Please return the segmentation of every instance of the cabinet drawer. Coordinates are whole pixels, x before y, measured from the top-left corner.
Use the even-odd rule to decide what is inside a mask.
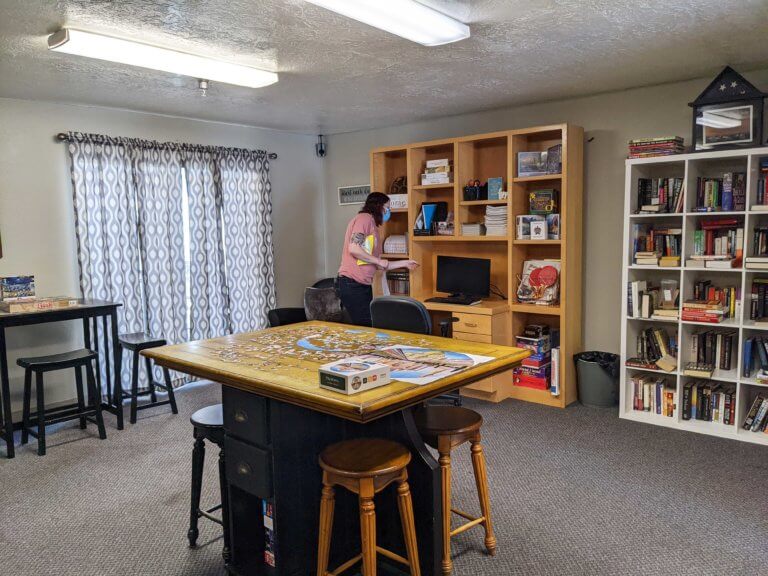
[[[492,316],[464,313],[456,313],[452,315],[459,320],[453,324],[454,331],[459,332],[492,335]]]
[[[261,498],[270,498],[272,494],[272,479],[270,451],[250,445],[233,438],[225,436],[225,455],[227,481],[231,486],[235,486],[251,494]]]
[[[453,331],[453,339],[475,342],[488,343],[492,343],[492,336],[487,334],[480,334],[464,332]]]
[[[228,435],[233,436],[264,446],[269,445],[269,424],[267,415],[268,409],[267,399],[251,393],[224,386],[222,388],[224,427]]]

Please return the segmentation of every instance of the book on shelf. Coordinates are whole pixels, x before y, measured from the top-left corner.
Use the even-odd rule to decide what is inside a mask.
[[[744,234],[743,224],[737,218],[728,218],[699,221],[698,228],[693,234],[693,249],[689,260],[705,260],[705,267],[728,268],[741,266],[743,256]]]
[[[658,213],[682,213],[684,208],[685,183],[683,178],[639,178],[637,192],[637,213],[647,213],[651,214]]]
[[[453,163],[449,158],[443,158],[441,159],[436,159],[426,160],[425,165],[425,171],[449,171],[447,170],[440,170],[451,167]]]
[[[666,257],[679,259],[681,255],[682,237],[682,228],[666,226],[655,226],[651,224],[639,223],[633,225],[632,239],[634,260],[636,265],[645,265],[658,266],[658,259]],[[667,267],[671,260],[665,260]]]
[[[742,429],[754,432],[762,432],[768,434],[768,398],[761,394],[757,394],[754,399],[749,405],[750,407],[746,414],[745,418],[742,424]]]
[[[746,174],[741,172],[727,172],[720,178],[697,177],[697,181],[695,210],[701,212],[736,211],[744,211],[746,204]]]
[[[749,307],[750,313],[749,318],[758,325],[768,322],[768,278],[754,278],[752,282],[750,290],[750,298]]]
[[[692,333],[690,339],[689,362],[686,366],[686,372],[690,365],[701,367],[711,366],[710,375],[696,374],[685,374],[709,378],[714,370],[730,371],[736,367],[736,357],[735,350],[738,346],[738,330],[726,331],[705,330]]]
[[[682,137],[670,137],[647,138],[635,139],[628,141],[629,154],[627,158],[641,158],[679,154],[684,152],[684,141]]]
[[[668,381],[667,377],[652,375],[635,375],[630,378],[633,388],[633,410],[638,411],[644,411],[671,418],[675,413],[677,405],[677,394],[674,382]]]
[[[528,387],[543,390],[549,390],[554,396],[559,394],[559,347],[559,330],[545,325],[532,324],[526,326],[522,335],[516,336],[516,346],[531,351],[531,355],[522,361],[521,366],[513,369],[513,385]]]
[[[759,171],[757,180],[756,195],[756,204],[751,207],[752,211],[759,211],[761,212],[768,211],[768,191],[766,188],[766,183],[768,179],[768,158],[760,158]]]
[[[745,378],[751,378],[756,373],[760,378],[764,378],[763,373],[768,373],[768,338],[756,335],[745,338],[742,345],[742,376]]]
[[[714,366],[710,364],[700,364],[696,362],[690,362],[685,365],[683,374],[687,376],[692,376],[700,378],[705,378],[710,379],[714,371]]]
[[[470,222],[466,223],[461,223],[461,236],[482,236],[486,235],[486,226],[482,223],[473,223]]]
[[[638,333],[637,338],[636,357],[630,358],[626,361],[626,366],[662,370],[668,372],[674,372],[677,368],[677,345],[678,338],[676,328],[669,331],[665,328],[647,328]]]
[[[410,292],[410,276],[407,270],[395,270],[386,272],[386,278],[390,293],[394,295],[408,295]]]
[[[751,257],[749,256],[745,258],[745,268],[749,269],[758,270],[768,270],[768,257],[758,257],[760,256]]]
[[[683,420],[695,420],[727,425],[734,425],[735,420],[736,388],[734,384],[720,383],[708,380],[695,380],[684,384],[681,415]]]
[[[678,319],[679,292],[677,280],[665,279],[661,281],[660,286],[656,286],[645,280],[630,281],[628,285],[627,316],[631,318]]]
[[[680,256],[662,256],[659,260],[658,265],[661,267],[679,267],[681,258]]]
[[[493,206],[490,205],[486,206],[484,222],[486,233],[489,236],[507,236],[508,211],[506,205],[498,206]]]

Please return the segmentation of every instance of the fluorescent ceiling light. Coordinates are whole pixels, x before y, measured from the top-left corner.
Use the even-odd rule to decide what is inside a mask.
[[[248,66],[231,63],[141,43],[73,29],[63,29],[48,37],[48,48],[56,51],[163,71],[196,78],[254,88],[264,87],[278,81],[278,74]]]
[[[420,3],[414,0],[307,0],[311,3],[426,46],[435,46],[462,40],[470,36],[470,30],[467,25]]]

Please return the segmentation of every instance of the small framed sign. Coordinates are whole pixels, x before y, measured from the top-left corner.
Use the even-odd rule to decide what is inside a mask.
[[[360,204],[364,203],[366,198],[370,193],[371,189],[370,185],[359,185],[355,186],[338,187],[339,201],[339,205]]]

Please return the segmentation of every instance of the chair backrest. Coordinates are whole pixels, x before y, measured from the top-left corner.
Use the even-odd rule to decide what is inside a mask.
[[[373,300],[370,305],[371,314],[373,327],[428,335],[432,333],[432,325],[429,313],[426,308],[420,301],[404,296],[383,296]]]
[[[328,288],[323,288],[309,287],[305,289],[304,298],[304,306],[307,320],[315,320],[335,322],[344,322],[345,316],[341,306],[341,302],[336,292],[335,288],[332,286]]]
[[[327,278],[321,279],[315,282],[312,286],[314,288],[330,288],[334,287],[335,278]]]

